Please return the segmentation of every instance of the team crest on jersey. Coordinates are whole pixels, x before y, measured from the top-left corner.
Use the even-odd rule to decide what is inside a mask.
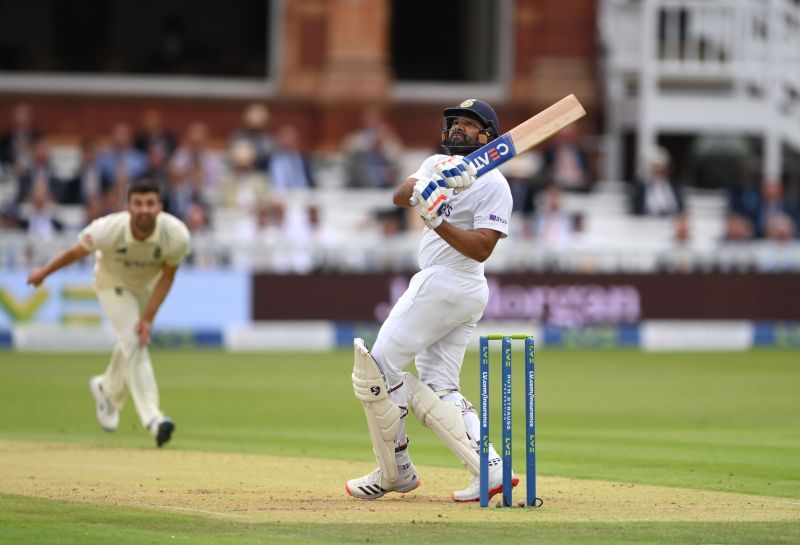
[[[121,246],[116,249],[116,253],[120,255],[123,255],[127,253],[127,247],[125,246]]]
[[[162,250],[160,246],[156,246],[153,256],[155,260],[160,258],[162,254]]]
[[[464,108],[468,108],[472,107],[475,102],[475,99],[467,99],[462,102],[459,106],[459,107]]]

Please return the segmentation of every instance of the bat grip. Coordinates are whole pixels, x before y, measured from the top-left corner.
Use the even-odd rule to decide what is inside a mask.
[[[418,200],[415,195],[411,194],[413,195],[409,198],[409,203],[410,203],[412,207],[417,205],[418,204]]]

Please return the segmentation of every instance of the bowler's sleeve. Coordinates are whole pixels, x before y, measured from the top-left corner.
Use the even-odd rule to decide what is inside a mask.
[[[173,267],[177,267],[183,262],[190,252],[190,233],[187,227],[181,222],[177,222],[172,228],[172,236],[174,244],[172,246],[168,255],[166,256],[165,263]]]
[[[78,233],[78,243],[87,251],[92,252],[103,248],[106,240],[109,229],[110,220],[108,216],[104,216],[93,221]]]

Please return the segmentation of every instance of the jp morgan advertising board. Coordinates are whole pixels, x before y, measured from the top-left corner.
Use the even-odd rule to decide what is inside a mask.
[[[630,324],[645,320],[671,319],[698,320],[800,320],[800,282],[797,275],[533,275],[509,274],[488,276],[491,292],[483,320],[530,320],[538,323],[570,327],[597,324]],[[408,284],[409,275],[320,275],[298,276],[255,275],[253,289],[253,320],[299,320],[382,321]]]

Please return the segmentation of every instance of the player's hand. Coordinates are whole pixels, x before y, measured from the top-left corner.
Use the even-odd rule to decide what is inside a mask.
[[[136,334],[137,332],[140,347],[145,347],[150,343],[151,333],[151,324],[149,321],[142,319],[136,324],[135,329]]]
[[[462,156],[454,155],[435,164],[433,168],[435,173],[440,175],[448,188],[452,188],[459,192],[467,189],[475,182],[477,175],[476,168],[466,161]]]
[[[30,273],[27,279],[27,284],[32,285],[35,287],[39,287],[46,277],[47,275],[43,267],[34,268]]]
[[[429,179],[418,180],[414,186],[412,200],[415,200],[420,211],[421,217],[428,227],[435,230],[443,221],[443,214],[446,207],[448,197],[445,191],[446,187],[445,183],[439,175],[435,174]]]

